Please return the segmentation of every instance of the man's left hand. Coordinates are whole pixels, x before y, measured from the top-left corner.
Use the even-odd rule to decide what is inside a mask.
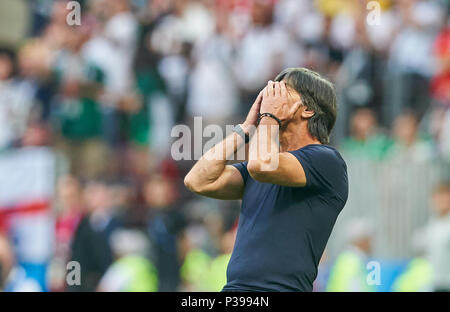
[[[283,122],[292,119],[294,115],[302,103],[300,101],[290,104],[287,87],[285,81],[277,82],[269,81],[267,86],[263,89],[263,97],[260,112],[263,113],[271,113]]]

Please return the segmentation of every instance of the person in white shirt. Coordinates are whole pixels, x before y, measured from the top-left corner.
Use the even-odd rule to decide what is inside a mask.
[[[450,182],[440,182],[432,194],[432,207],[434,214],[434,216],[428,225],[426,232],[426,253],[427,257],[430,262],[433,272],[432,284],[435,291],[450,291],[450,268],[449,264],[450,254]]]

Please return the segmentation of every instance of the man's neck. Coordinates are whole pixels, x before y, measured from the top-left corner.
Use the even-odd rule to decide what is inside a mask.
[[[284,152],[297,150],[305,146],[312,144],[321,144],[320,141],[315,138],[308,132],[306,127],[296,126],[288,126],[287,128],[280,131],[280,144],[281,152]]]

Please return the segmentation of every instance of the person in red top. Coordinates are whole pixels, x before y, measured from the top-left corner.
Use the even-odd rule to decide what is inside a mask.
[[[434,52],[437,62],[438,68],[436,76],[433,77],[431,85],[431,91],[433,96],[439,103],[443,104],[448,107],[450,107],[450,26],[446,26],[438,35],[435,42],[434,47]]]

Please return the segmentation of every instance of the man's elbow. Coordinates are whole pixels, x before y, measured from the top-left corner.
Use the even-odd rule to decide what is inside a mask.
[[[202,194],[203,190],[203,188],[198,182],[197,184],[195,180],[189,173],[185,176],[184,180],[184,184],[187,189],[194,193],[198,194]]]
[[[184,184],[186,188],[193,192],[195,192],[196,188],[196,186],[193,180],[193,179],[189,173],[185,176],[184,180]]]
[[[249,173],[250,176],[255,180],[261,182],[270,182],[270,175],[272,172],[267,164],[264,163],[258,160],[250,160],[247,165],[247,169]]]

